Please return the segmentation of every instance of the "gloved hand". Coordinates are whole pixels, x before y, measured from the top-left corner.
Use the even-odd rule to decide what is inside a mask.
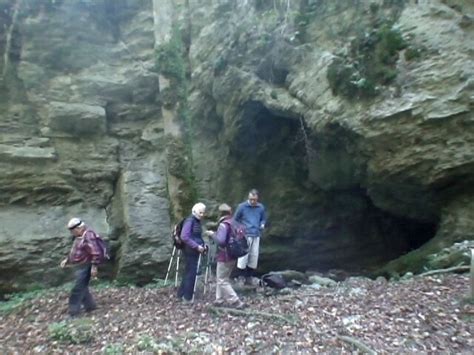
[[[197,249],[199,253],[204,254],[206,254],[207,253],[209,248],[208,245],[202,245],[198,246],[198,249]]]
[[[204,232],[204,236],[208,237],[212,237],[215,233],[214,231],[208,230]]]

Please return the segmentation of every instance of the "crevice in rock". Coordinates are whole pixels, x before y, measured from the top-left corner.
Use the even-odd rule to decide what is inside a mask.
[[[3,58],[2,79],[5,79],[6,75],[8,71],[9,61],[11,53],[11,49],[13,45],[13,36],[16,24],[22,1],[23,0],[16,0],[12,8],[12,12],[11,21],[7,29],[5,39],[5,44]]]
[[[233,154],[238,155],[262,157],[269,154],[275,155],[274,148],[280,147],[290,151],[293,149],[302,149],[303,138],[299,136],[300,122],[297,120],[275,115],[265,108],[261,102],[255,101],[249,101],[244,106],[239,114],[241,118],[235,124],[234,128],[229,128],[227,133],[232,136],[232,143],[231,150]]]
[[[225,129],[225,144],[229,144],[227,168],[222,169],[222,185],[225,186],[227,181],[235,181],[232,195],[239,200],[250,186],[261,186],[260,190],[270,189],[271,181],[279,181],[278,188],[290,189],[294,184],[299,185],[307,181],[308,172],[304,140],[300,131],[300,124],[298,120],[275,115],[268,110],[259,102],[248,102],[240,113],[241,119],[231,125],[227,125]],[[243,181],[237,181],[236,176],[242,176]]]

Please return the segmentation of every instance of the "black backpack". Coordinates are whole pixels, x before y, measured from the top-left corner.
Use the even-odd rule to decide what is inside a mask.
[[[249,250],[249,246],[246,237],[245,229],[245,225],[238,222],[232,218],[221,222],[229,226],[229,231],[227,243],[226,248],[229,255],[234,258],[238,258],[248,254]]]
[[[266,274],[261,277],[261,279],[263,286],[266,286],[277,289],[282,289],[288,286],[285,280],[281,274],[275,273],[271,273],[271,272],[267,274]]]
[[[182,228],[187,217],[186,217],[182,219],[178,222],[178,223],[174,225],[171,235],[173,244],[173,246],[177,248],[178,249],[183,249],[185,245],[181,238],[181,234]]]

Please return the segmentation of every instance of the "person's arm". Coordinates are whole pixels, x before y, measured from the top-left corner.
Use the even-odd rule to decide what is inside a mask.
[[[242,215],[243,211],[243,206],[244,205],[240,204],[235,212],[233,217],[235,221],[241,222]]]
[[[260,230],[263,230],[265,228],[266,224],[266,216],[265,207],[262,205],[261,204],[262,210],[261,208],[260,225]]]
[[[73,241],[73,245],[71,247],[69,254],[61,261],[60,266],[62,268],[66,267],[69,264],[73,263],[73,254],[74,256],[77,252],[78,243],[76,237]]]
[[[187,245],[193,249],[199,250],[200,245],[197,243],[191,238],[192,234],[192,229],[193,223],[192,219],[187,219],[184,223],[180,236],[183,242]]]

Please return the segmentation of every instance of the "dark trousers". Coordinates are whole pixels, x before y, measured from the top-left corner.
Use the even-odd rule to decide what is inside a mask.
[[[247,267],[244,269],[242,269],[236,268],[236,270],[234,274],[236,278],[237,277],[242,276],[247,278],[256,276],[256,269],[255,269]]]
[[[71,291],[69,299],[69,314],[73,316],[79,314],[81,309],[81,305],[84,305],[85,310],[88,311],[92,310],[96,308],[96,304],[92,296],[89,291],[89,284],[91,276],[91,264],[77,266],[75,273],[75,283]]]
[[[198,252],[186,247],[184,250],[185,262],[185,268],[184,273],[180,287],[177,294],[178,298],[182,297],[186,300],[190,301],[193,297],[194,287],[196,279],[199,254]]]

